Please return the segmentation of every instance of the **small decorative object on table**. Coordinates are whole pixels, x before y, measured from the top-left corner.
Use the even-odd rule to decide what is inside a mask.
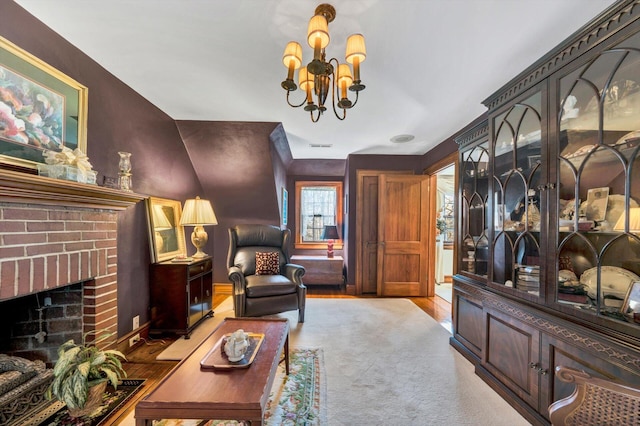
[[[209,369],[220,370],[240,369],[247,368],[253,363],[265,337],[264,333],[245,332],[242,328],[232,333],[224,335],[205,356],[200,363],[202,369],[207,370]]]
[[[119,183],[120,189],[128,192],[132,192],[132,188],[131,169],[132,168],[130,159],[131,153],[122,151],[118,153],[120,157],[119,164]]]
[[[232,362],[237,362],[243,359],[247,350],[249,346],[249,335],[242,330],[243,329],[239,329],[227,337],[224,347],[224,351],[228,358]]]

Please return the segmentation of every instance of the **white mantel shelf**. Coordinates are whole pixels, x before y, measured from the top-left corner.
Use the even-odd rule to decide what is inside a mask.
[[[123,210],[148,197],[144,195],[90,184],[79,183],[60,179],[50,178],[32,174],[0,169],[0,202],[49,205],[70,206],[100,209]]]

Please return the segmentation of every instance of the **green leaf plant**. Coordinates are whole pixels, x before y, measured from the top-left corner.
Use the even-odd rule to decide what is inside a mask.
[[[107,381],[116,389],[120,379],[126,377],[126,373],[122,366],[121,360],[126,360],[125,355],[116,350],[102,350],[94,346],[110,336],[113,333],[104,333],[90,344],[86,344],[86,337],[95,332],[89,332],[83,335],[83,340],[82,344],[76,344],[73,339],[62,344],[58,349],[58,358],[53,371],[54,378],[45,395],[50,400],[53,396],[66,404],[68,408],[73,409],[84,408],[91,387]]]

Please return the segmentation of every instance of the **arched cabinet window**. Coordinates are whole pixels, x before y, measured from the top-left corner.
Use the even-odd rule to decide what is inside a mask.
[[[558,79],[557,114],[558,143],[555,165],[557,172],[556,212],[558,233],[556,242],[555,279],[558,284],[554,299],[567,310],[579,311],[579,316],[591,315],[637,325],[640,320],[640,155],[640,36],[637,34],[610,48]]]
[[[535,298],[540,296],[544,289],[540,285],[540,277],[544,272],[544,264],[541,260],[541,232],[543,223],[541,219],[543,170],[542,165],[543,153],[542,126],[542,104],[542,91],[537,91],[516,102],[494,118],[492,149],[493,156],[492,181],[492,196],[494,215],[493,235],[491,245],[492,257],[491,280],[493,284],[514,289],[517,293],[526,294]]]

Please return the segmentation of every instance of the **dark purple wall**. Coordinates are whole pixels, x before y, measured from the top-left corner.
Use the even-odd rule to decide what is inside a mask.
[[[228,248],[228,228],[240,223],[260,223],[280,225],[279,193],[284,185],[284,166],[281,159],[275,152],[269,136],[279,127],[278,123],[186,121],[178,121],[177,125],[194,168],[199,178],[203,190],[190,196],[198,195],[211,201],[219,225],[208,227],[209,241],[206,252],[214,257],[214,283],[228,283],[226,259]],[[186,230],[190,236],[191,229]]]
[[[89,88],[87,154],[95,170],[99,172],[98,181],[102,182],[102,176],[117,176],[119,151],[127,151],[132,153],[133,188],[135,192],[173,199],[184,200],[188,195],[201,192],[201,188],[173,120],[84,54],[12,1],[1,1],[0,6],[0,35]],[[142,324],[148,319],[148,271],[150,259],[144,202],[139,204],[120,214],[118,225],[118,292],[119,336],[130,331],[133,316],[140,315]]]

